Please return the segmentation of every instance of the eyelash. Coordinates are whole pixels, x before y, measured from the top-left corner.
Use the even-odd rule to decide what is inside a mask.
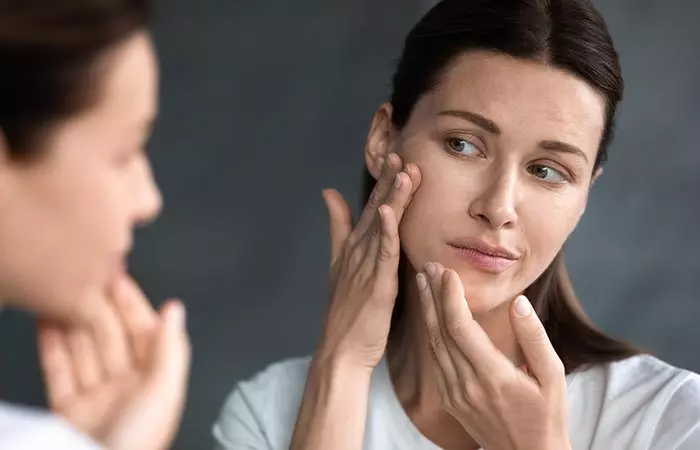
[[[450,136],[445,138],[445,146],[447,147],[447,151],[453,154],[463,157],[472,157],[476,156],[481,158],[485,157],[484,151],[482,149],[484,143],[473,142],[477,140],[482,141],[476,137],[472,137],[472,139],[466,138],[462,136]],[[479,154],[480,155],[465,155],[460,153],[453,148],[450,144],[455,141],[463,141],[475,147]]]
[[[480,146],[480,145],[463,136],[449,136],[444,139],[446,150],[451,154],[461,157],[473,158],[474,157],[484,158],[485,156],[483,151]],[[565,181],[557,182],[550,182],[537,178],[541,181],[551,186],[558,186],[575,181],[575,177],[571,170],[564,167],[557,163],[552,162],[552,163],[539,162],[528,165],[528,167],[544,167],[554,171],[562,176]],[[462,154],[455,150],[451,144],[455,141],[463,141],[475,147],[479,154],[477,155],[468,155]],[[479,138],[475,138],[475,140],[480,140]]]

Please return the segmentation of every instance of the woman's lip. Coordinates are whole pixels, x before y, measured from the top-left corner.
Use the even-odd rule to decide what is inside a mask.
[[[459,248],[469,249],[488,255],[511,260],[515,260],[520,258],[519,254],[505,247],[498,245],[493,245],[483,240],[476,238],[458,238],[447,243],[450,245]]]
[[[457,246],[450,244],[450,248],[452,248],[460,259],[464,260],[474,267],[483,271],[493,273],[502,273],[515,263],[516,259],[510,259],[498,256],[487,254],[475,249],[471,248]]]

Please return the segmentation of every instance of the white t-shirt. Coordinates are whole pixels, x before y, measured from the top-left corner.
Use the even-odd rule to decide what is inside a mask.
[[[41,410],[13,405],[0,401],[0,449],[7,450],[99,450],[103,448],[89,438],[78,433],[65,421],[47,412]]]
[[[573,450],[700,450],[700,375],[671,366],[651,356],[643,355],[618,362],[594,367],[567,376],[569,411],[569,432]],[[281,450],[289,447],[303,393],[310,358],[288,360],[273,364],[250,380],[241,382],[229,396],[213,429],[218,449],[237,450]],[[437,446],[423,436],[406,415],[395,393],[385,360],[377,366],[372,376],[364,443],[364,450],[439,450]]]

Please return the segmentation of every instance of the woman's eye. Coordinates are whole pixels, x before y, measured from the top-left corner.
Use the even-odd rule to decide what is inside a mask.
[[[450,138],[447,140],[447,144],[452,151],[457,153],[464,154],[476,154],[481,153],[477,147],[477,146],[467,140],[459,138]]]
[[[528,168],[528,171],[541,180],[546,181],[552,183],[561,183],[567,181],[567,178],[560,172],[556,170],[551,167],[543,165],[533,165]]]

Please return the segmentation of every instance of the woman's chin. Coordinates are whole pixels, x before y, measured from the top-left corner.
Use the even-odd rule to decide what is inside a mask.
[[[479,277],[474,275],[473,271],[465,271],[459,274],[463,284],[466,300],[473,315],[481,315],[486,314],[513,300],[521,291],[512,287],[509,279],[505,279],[495,284],[492,280],[484,280]]]

